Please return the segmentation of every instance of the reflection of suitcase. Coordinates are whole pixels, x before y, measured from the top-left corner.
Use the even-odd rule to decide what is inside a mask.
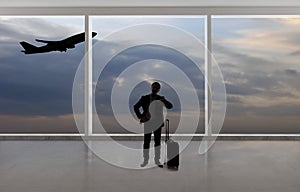
[[[169,121],[170,120],[166,119],[166,126],[165,124],[166,132],[165,141],[167,153],[167,160],[166,165],[167,163],[168,168],[177,169],[179,168],[179,144],[171,139],[169,137]]]

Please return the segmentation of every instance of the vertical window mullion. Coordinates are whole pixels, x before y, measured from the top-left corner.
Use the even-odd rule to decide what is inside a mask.
[[[84,96],[85,100],[84,105],[85,110],[84,115],[84,125],[85,135],[88,136],[92,134],[92,102],[93,96],[92,98],[93,93],[92,80],[92,59],[91,44],[90,25],[89,16],[85,14],[85,67],[85,71],[84,92]]]
[[[211,91],[211,55],[212,51],[211,34],[211,15],[207,15],[206,17],[205,28],[205,47],[206,45],[205,54],[205,100],[205,135],[211,135],[212,133],[212,129],[210,121],[211,115],[211,107],[212,103],[210,89]]]

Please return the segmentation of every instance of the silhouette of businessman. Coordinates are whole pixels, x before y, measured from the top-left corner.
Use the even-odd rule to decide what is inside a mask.
[[[155,163],[158,167],[164,167],[160,162],[160,153],[161,145],[160,147],[161,135],[161,129],[164,125],[163,112],[163,105],[168,109],[170,109],[174,106],[162,96],[157,94],[160,89],[160,85],[157,81],[151,84],[152,93],[147,95],[142,96],[138,102],[134,106],[134,110],[137,116],[140,121],[140,123],[144,123],[144,137],[143,152],[143,156],[144,160],[140,166],[143,167],[147,165],[149,160],[149,152],[151,137],[152,133],[154,133],[155,159],[154,157]],[[143,112],[141,114],[140,109],[142,107]]]

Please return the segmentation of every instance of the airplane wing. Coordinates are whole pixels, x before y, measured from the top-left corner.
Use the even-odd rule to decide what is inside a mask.
[[[54,43],[59,42],[57,41],[49,41],[45,40],[35,39],[37,42],[47,43],[51,43],[49,44]]]
[[[21,46],[25,49],[20,52],[24,52],[26,54],[30,54],[41,53],[53,51],[54,50],[49,49],[47,46],[37,47],[31,44],[24,41],[20,42]]]
[[[47,40],[35,39],[38,43],[39,42],[50,44],[63,43],[65,44],[66,43],[74,45],[80,43],[80,42],[84,42],[85,38],[85,33],[83,32],[84,33],[77,34],[62,40],[58,41],[51,41]],[[96,32],[92,32],[92,38],[96,36],[97,34]]]

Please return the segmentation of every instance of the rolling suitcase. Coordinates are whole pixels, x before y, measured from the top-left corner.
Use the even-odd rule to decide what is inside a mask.
[[[166,156],[167,158],[165,164],[167,164],[167,167],[173,169],[178,169],[179,167],[179,144],[171,139],[169,137],[169,121],[170,120],[166,119],[166,126],[165,124],[166,132],[165,141],[167,154]]]

